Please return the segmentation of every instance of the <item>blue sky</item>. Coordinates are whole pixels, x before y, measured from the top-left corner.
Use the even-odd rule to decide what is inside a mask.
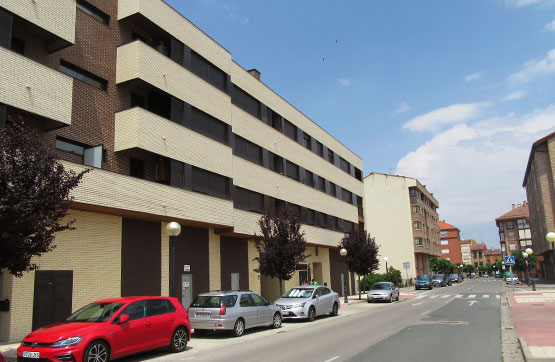
[[[464,237],[486,242],[490,246],[499,247],[495,218],[510,210],[513,203],[520,203],[527,198],[521,185],[532,142],[555,130],[555,0],[475,0],[453,1],[437,0],[421,1],[407,0],[357,1],[294,0],[267,1],[255,0],[168,0],[167,2],[231,53],[234,60],[246,69],[257,68],[262,74],[262,81],[364,159],[364,176],[371,172],[394,173],[418,178],[438,198],[440,218],[460,228]]]

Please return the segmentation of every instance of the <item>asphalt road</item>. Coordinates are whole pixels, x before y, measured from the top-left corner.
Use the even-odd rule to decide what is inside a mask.
[[[282,328],[275,330],[263,328],[248,331],[243,337],[237,338],[221,333],[205,336],[193,337],[186,351],[179,354],[171,354],[164,351],[151,352],[120,360],[124,362],[149,361],[185,361],[189,360],[210,361],[235,360],[242,361],[313,361],[317,362],[346,361],[360,362],[369,361],[501,361],[500,312],[500,296],[502,292],[502,282],[498,279],[467,280],[461,284],[427,291],[413,291],[414,297],[391,304],[385,303],[356,303],[340,309],[340,315],[336,317],[320,317],[314,322],[284,322]]]

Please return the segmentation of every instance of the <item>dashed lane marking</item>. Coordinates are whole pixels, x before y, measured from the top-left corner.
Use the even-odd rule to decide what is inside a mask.
[[[476,295],[472,294],[470,295],[468,295],[468,299],[471,299],[476,297]]]
[[[486,299],[490,297],[490,296],[486,294],[481,296],[483,297],[481,298],[486,298]]]
[[[448,298],[451,296],[448,294],[446,295],[441,296],[442,299]]]
[[[456,298],[461,298],[464,296],[460,294],[459,294],[454,297]]]
[[[438,297],[440,295],[433,295],[428,297],[430,298],[428,299],[433,299]]]

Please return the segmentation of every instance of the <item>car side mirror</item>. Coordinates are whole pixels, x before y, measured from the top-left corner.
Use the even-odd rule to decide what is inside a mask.
[[[316,299],[318,296],[317,295],[313,295],[312,299]]]
[[[119,324],[122,324],[128,321],[129,319],[129,315],[127,314],[123,314],[119,316]]]

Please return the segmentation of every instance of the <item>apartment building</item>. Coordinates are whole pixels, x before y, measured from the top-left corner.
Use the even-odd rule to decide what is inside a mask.
[[[522,204],[512,204],[512,209],[495,220],[499,231],[501,250],[503,252],[507,255],[511,255],[511,252],[517,250],[524,250],[529,247],[532,247],[529,206],[525,200]]]
[[[534,252],[543,257],[543,261],[539,261],[539,266],[543,271],[545,278],[555,280],[555,247],[554,243],[549,243],[546,239],[547,232],[555,232],[555,132],[554,132],[535,142],[532,146],[524,178],[523,185],[526,189],[527,198],[529,206],[532,243]]]
[[[18,340],[31,330],[62,318],[90,301],[113,296],[170,294],[170,282],[178,286],[174,294],[186,306],[196,294],[210,290],[238,288],[254,290],[271,300],[278,295],[278,281],[255,273],[257,252],[252,238],[258,230],[257,222],[265,210],[285,208],[300,214],[310,255],[285,287],[313,278],[341,293],[342,263],[337,248],[344,232],[357,228],[362,219],[362,159],[260,81],[259,71],[246,70],[232,60],[231,53],[161,0],[87,0],[27,1],[0,0],[0,37],[0,83],[6,90],[0,93],[1,124],[22,115],[26,123],[40,130],[44,142],[56,151],[66,168],[77,171],[92,169],[72,194],[74,198],[69,218],[75,220],[75,230],[56,235],[56,249],[36,260],[41,269],[16,279],[4,271],[0,278],[0,299],[10,299],[10,310],[0,312],[0,341]],[[181,224],[181,233],[175,237],[175,264],[170,268],[170,239],[165,226],[173,220]],[[354,277],[344,278],[354,292]]]
[[[457,227],[447,223],[443,220],[444,221],[438,221],[440,232],[440,238],[441,258],[446,259],[450,261],[454,264],[458,266],[463,262],[462,255],[460,235],[460,231]]]
[[[474,264],[472,258],[472,247],[478,244],[477,243],[476,241],[472,239],[465,239],[460,241],[461,247],[461,254],[462,262],[464,265],[469,264]]]
[[[486,256],[487,248],[485,244],[486,243],[475,243],[475,244],[471,246],[472,259],[472,263],[476,266],[487,265],[487,261]]]
[[[501,249],[496,249],[492,248],[487,250],[486,249],[485,255],[486,261],[486,265],[489,264],[494,264],[498,261],[502,261],[504,260],[503,255],[503,251],[502,253]]]
[[[440,256],[439,228],[437,210],[439,203],[427,189],[417,179],[409,177],[378,173],[372,173],[364,178],[364,213],[365,227],[368,233],[375,238],[376,242],[379,246],[380,260],[380,272],[385,272],[384,256],[388,258],[388,265],[402,271],[404,277],[403,263],[409,262],[408,278],[414,278],[417,274],[429,272],[429,258],[433,256]]]

